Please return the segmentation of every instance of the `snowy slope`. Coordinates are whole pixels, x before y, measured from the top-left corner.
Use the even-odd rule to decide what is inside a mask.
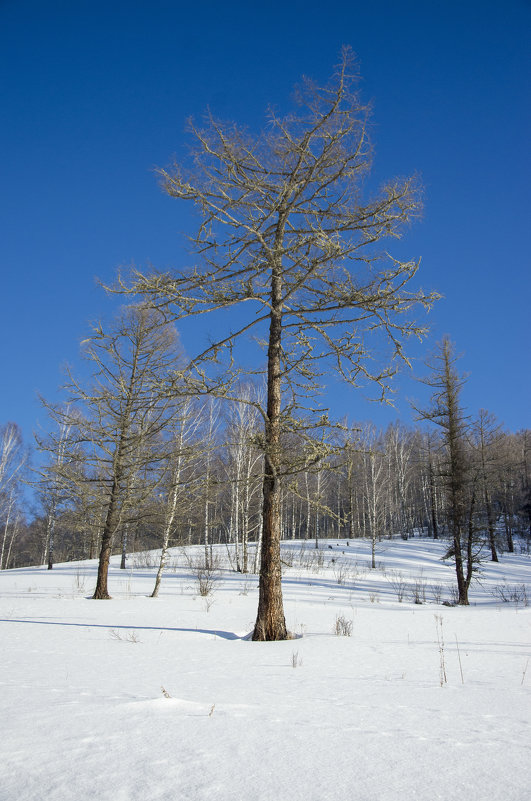
[[[379,553],[377,571],[368,570],[369,544],[321,543],[321,556],[299,543],[285,543],[284,593],[287,624],[297,639],[279,643],[253,643],[243,638],[252,628],[257,606],[257,579],[221,570],[211,598],[200,598],[189,562],[195,551],[176,552],[157,599],[149,598],[156,571],[143,556],[132,557],[130,570],[120,571],[114,558],[109,583],[113,601],[91,601],[97,563],[85,562],[1,572],[0,603],[1,801],[207,801],[318,801],[333,800],[385,801],[465,798],[469,801],[522,801],[529,797],[528,777],[531,752],[531,665],[529,671],[531,607],[523,605],[522,584],[531,602],[529,555],[505,555],[499,565],[486,564],[479,584],[473,586],[470,608],[442,606],[454,582],[452,567],[439,561],[443,546],[434,541],[385,542]],[[501,603],[494,587],[517,588],[515,603]],[[352,636],[335,636],[337,616],[352,624]],[[415,585],[426,603],[413,604],[411,587]],[[409,589],[399,604],[397,590],[406,579]],[[444,640],[443,659],[437,638]]]

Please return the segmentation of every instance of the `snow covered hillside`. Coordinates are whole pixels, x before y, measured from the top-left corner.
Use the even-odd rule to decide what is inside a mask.
[[[370,545],[362,541],[322,542],[319,551],[297,542],[283,544],[285,617],[295,639],[276,643],[254,643],[244,639],[255,623],[258,578],[231,572],[224,545],[214,548],[213,592],[202,598],[193,564],[202,556],[201,548],[175,549],[158,598],[150,598],[156,571],[156,553],[131,556],[128,570],[118,570],[119,558],[113,559],[109,582],[113,601],[90,601],[96,574],[96,562],[59,564],[51,572],[39,567],[0,572],[0,618],[1,801],[241,801],[384,801],[464,798],[468,801],[523,801],[528,798],[531,749],[531,585],[531,558],[525,555],[504,555],[499,565],[486,563],[470,594],[470,608],[447,606],[455,581],[454,569],[440,560],[444,544],[418,539],[381,543],[376,570],[369,569]]]

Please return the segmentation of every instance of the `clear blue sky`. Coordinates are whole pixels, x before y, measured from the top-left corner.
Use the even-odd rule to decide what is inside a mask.
[[[193,224],[185,207],[161,194],[151,169],[186,151],[185,120],[210,106],[214,114],[259,128],[268,103],[287,109],[292,88],[303,73],[325,81],[337,61],[341,44],[350,44],[359,59],[365,99],[374,101],[375,180],[419,172],[425,187],[425,215],[400,244],[400,256],[422,257],[421,283],[445,295],[430,316],[431,340],[413,351],[419,359],[447,332],[464,355],[460,366],[470,374],[463,398],[471,414],[485,407],[513,430],[530,426],[530,378],[529,111],[531,7],[529,0],[340,2],[254,2],[63,1],[0,0],[1,206],[0,268],[2,274],[0,423],[17,421],[29,442],[32,430],[46,419],[35,397],[38,391],[52,400],[62,379],[61,363],[77,363],[79,342],[87,333],[88,321],[110,315],[117,304],[96,287],[95,275],[109,282],[119,265],[150,262],[160,269],[184,263],[181,234]],[[373,418],[380,426],[399,416],[410,422],[406,396],[422,396],[422,389],[404,378],[396,411],[380,410],[364,401],[363,393],[334,390],[334,412],[358,420]]]

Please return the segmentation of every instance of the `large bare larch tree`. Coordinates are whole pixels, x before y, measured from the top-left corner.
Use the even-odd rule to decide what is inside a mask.
[[[345,47],[340,64],[327,87],[305,80],[297,95],[297,112],[282,117],[270,110],[266,128],[254,138],[233,124],[220,123],[209,115],[203,127],[191,126],[196,148],[189,168],[178,164],[159,170],[164,190],[175,199],[192,201],[202,218],[193,240],[198,259],[194,268],[165,273],[135,271],[131,280],[121,279],[120,291],[140,294],[176,320],[235,307],[231,326],[188,364],[186,375],[196,390],[235,398],[240,365],[236,363],[235,346],[244,335],[253,335],[265,345],[266,404],[253,403],[260,410],[264,426],[263,525],[259,605],[253,636],[254,640],[275,640],[287,638],[281,591],[280,530],[281,476],[286,472],[303,469],[320,458],[318,430],[327,424],[327,415],[313,402],[324,371],[332,369],[353,386],[366,379],[378,385],[378,397],[386,394],[389,380],[406,358],[402,350],[404,339],[424,333],[407,314],[417,303],[428,307],[437,296],[408,287],[418,268],[418,261],[397,261],[379,250],[382,240],[396,238],[420,210],[419,186],[414,178],[389,181],[374,198],[363,200],[361,190],[371,165],[372,154],[367,128],[370,109],[360,101],[351,53]],[[380,351],[386,342],[389,362],[372,369],[366,337],[373,332]],[[300,438],[299,464],[285,465],[283,442]]]

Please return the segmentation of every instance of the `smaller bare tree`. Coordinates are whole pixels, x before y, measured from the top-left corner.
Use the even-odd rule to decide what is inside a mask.
[[[69,370],[66,388],[69,407],[47,406],[60,429],[71,427],[66,447],[73,457],[64,461],[70,467],[61,471],[62,481],[71,482],[73,491],[80,483],[83,494],[89,493],[102,508],[101,539],[97,582],[93,599],[110,599],[107,584],[108,569],[115,535],[128,520],[137,520],[145,501],[152,496],[158,475],[153,466],[161,457],[162,433],[169,425],[175,400],[168,388],[174,384],[173,375],[179,363],[180,353],[176,332],[170,325],[164,324],[159,313],[140,304],[124,309],[112,328],[105,332],[101,323],[94,326],[92,336],[83,342],[85,359],[93,366],[92,378],[86,382],[79,380]],[[141,472],[143,476],[141,485],[134,477]]]
[[[434,356],[426,363],[432,374],[422,381],[433,389],[430,408],[423,410],[414,407],[419,419],[434,423],[441,429],[444,454],[442,477],[446,500],[447,516],[452,539],[451,546],[447,554],[454,559],[457,580],[458,604],[468,605],[468,592],[474,570],[475,556],[473,549],[473,528],[471,524],[471,516],[469,488],[469,460],[467,452],[467,435],[469,424],[460,402],[460,395],[465,379],[459,375],[455,365],[457,358],[453,343],[446,337],[437,345]]]

